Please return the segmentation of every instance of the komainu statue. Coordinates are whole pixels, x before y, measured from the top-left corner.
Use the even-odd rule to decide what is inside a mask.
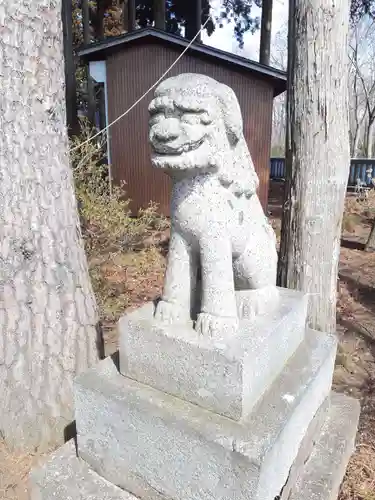
[[[177,323],[192,319],[192,312],[198,293],[200,302],[194,328],[200,333],[211,336],[232,334],[238,327],[238,306],[234,290],[275,290],[277,258],[275,235],[265,216],[256,192],[259,181],[243,133],[242,115],[238,101],[232,89],[206,76],[197,74],[182,74],[163,81],[156,89],[154,98],[150,104],[149,138],[152,148],[152,163],[155,168],[162,169],[172,178],[173,184],[171,207],[171,235],[168,261],[162,298],[155,310],[156,319],[170,323]],[[197,287],[197,273],[200,269],[201,284]]]

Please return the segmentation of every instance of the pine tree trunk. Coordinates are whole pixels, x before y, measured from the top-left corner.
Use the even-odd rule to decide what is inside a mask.
[[[127,8],[127,13],[124,10],[124,16],[127,14],[127,28],[126,31],[129,32],[134,31],[136,27],[136,4],[135,0],[127,0],[126,4]],[[124,8],[125,10],[125,1],[124,3]]]
[[[97,16],[96,33],[96,37],[98,41],[104,40],[105,38],[104,17],[106,10],[106,4],[102,1],[104,0],[97,0]]]
[[[191,17],[186,17],[185,28],[185,36],[188,40],[192,40],[200,30],[201,28],[202,4],[202,0],[191,0],[193,4],[191,11],[189,8],[189,13]],[[201,42],[201,35],[199,34],[195,40],[197,42]]]
[[[166,1],[164,0],[153,0],[153,6],[155,25],[156,28],[165,31],[166,15]]]
[[[279,268],[279,281],[281,285],[311,293],[308,320],[311,327],[321,331],[334,332],[336,324],[336,294],[342,218],[350,163],[348,109],[348,86],[347,41],[349,10],[349,0],[339,0],[329,3],[322,0],[291,0],[289,49],[287,123],[287,175]]]
[[[0,86],[2,94],[0,101],[0,396],[0,433],[11,446],[27,449],[38,447],[45,449],[49,444],[63,441],[64,427],[73,419],[72,398],[72,381],[75,375],[85,370],[97,361],[97,311],[80,232],[72,175],[67,154],[68,146],[65,122],[64,70],[61,14],[61,0],[4,0],[0,5],[0,24],[2,28],[2,50],[0,54]]]
[[[261,29],[259,61],[261,64],[268,65],[270,64],[271,33],[272,27],[272,18],[273,0],[262,0],[262,6]]]
[[[124,32],[126,33],[129,31],[128,26],[128,0],[124,0],[122,4],[122,19]]]

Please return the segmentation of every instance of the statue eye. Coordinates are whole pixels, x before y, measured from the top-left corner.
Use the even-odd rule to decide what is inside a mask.
[[[149,126],[151,127],[156,124],[163,120],[165,117],[163,113],[159,113],[152,115],[150,119],[149,120]]]
[[[200,119],[201,123],[205,125],[210,125],[208,124],[212,123],[212,120],[206,111],[200,117]]]
[[[184,113],[181,117],[181,121],[188,124],[195,125],[200,123],[200,116],[195,113]]]

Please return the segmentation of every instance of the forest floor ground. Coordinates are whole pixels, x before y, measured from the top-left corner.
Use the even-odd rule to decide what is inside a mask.
[[[371,220],[375,206],[375,198],[369,202],[358,203],[353,196],[348,195],[343,226],[342,244],[340,258],[337,326],[339,344],[334,379],[334,389],[360,399],[362,408],[356,450],[350,462],[340,495],[340,500],[375,500],[375,253],[363,252],[363,246],[369,233]],[[123,252],[105,252],[89,257],[92,282],[99,302],[107,355],[117,350],[116,322],[125,309],[132,309],[157,296],[161,291],[168,241],[168,229],[149,233],[139,250]],[[37,455],[24,455],[10,452],[0,440],[0,500],[27,500],[27,480],[29,469],[43,458]],[[277,234],[280,236],[282,195],[282,184],[271,183],[269,201],[270,218]]]

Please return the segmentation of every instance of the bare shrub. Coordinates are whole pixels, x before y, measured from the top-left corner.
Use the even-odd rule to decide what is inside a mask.
[[[137,217],[132,217],[129,206],[130,202],[122,186],[111,186],[109,176],[108,167],[103,160],[103,140],[102,136],[96,140],[86,142],[92,135],[92,131],[87,122],[83,120],[81,137],[72,139],[72,148],[81,144],[81,147],[72,152],[71,158],[83,234],[87,252],[91,254],[109,250],[113,251],[130,250],[140,247],[143,239],[153,230],[167,227],[167,221],[157,213],[157,204],[151,203],[146,209],[140,210]]]

